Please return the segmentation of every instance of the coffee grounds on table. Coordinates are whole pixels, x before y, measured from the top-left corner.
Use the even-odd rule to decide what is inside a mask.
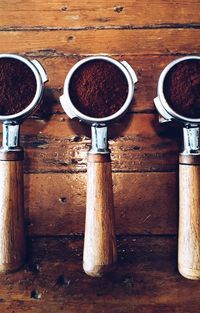
[[[70,82],[69,91],[70,97],[72,102],[77,109],[82,113],[90,117],[103,118],[111,115],[115,113],[122,107],[126,100],[128,92],[128,86],[126,78],[122,71],[115,65],[109,62],[102,60],[97,60],[93,61],[89,61],[80,66],[75,72],[72,77]]]
[[[18,113],[24,109],[30,104],[34,97],[36,92],[36,80],[34,75],[31,69],[23,62],[13,58],[9,58],[5,57],[6,58],[0,58],[0,115],[10,115]]]
[[[185,117],[192,118],[200,118],[200,60],[194,59],[186,60],[179,63],[172,68],[168,73],[164,81],[164,92],[165,98],[169,106],[177,113]]]

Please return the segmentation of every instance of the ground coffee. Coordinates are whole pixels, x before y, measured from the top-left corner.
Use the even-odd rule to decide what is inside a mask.
[[[180,115],[191,118],[200,118],[200,60],[195,59],[191,60],[186,60],[179,63],[172,68],[168,73],[165,79],[164,84],[164,93],[166,100],[171,108]]]
[[[34,75],[31,69],[23,62],[13,58],[0,58],[0,115],[9,115],[17,113],[21,111],[27,107],[31,102],[35,95],[36,91],[36,80]]]
[[[76,108],[82,113],[88,116],[93,117],[101,118],[112,115],[118,111],[122,106],[125,102],[127,97],[128,91],[128,86],[126,78],[122,71],[115,65],[109,62],[102,60],[96,60],[85,63],[76,70],[71,79],[69,88],[69,92],[71,100]]]

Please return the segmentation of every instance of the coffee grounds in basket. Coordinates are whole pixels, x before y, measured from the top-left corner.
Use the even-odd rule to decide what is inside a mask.
[[[200,118],[200,60],[196,59],[189,59],[191,60],[186,60],[176,64],[168,73],[164,81],[164,92],[165,98],[169,106],[177,113],[185,117],[192,118]]]
[[[103,60],[95,60],[93,61],[89,61],[80,66],[74,73],[71,79],[69,89],[69,94],[72,102],[77,109],[82,113],[90,117],[103,118],[111,115],[115,113],[122,107],[125,102],[127,98],[128,92],[128,87],[127,80],[125,76],[121,70],[115,65],[107,61]]]
[[[19,60],[12,58],[6,57],[4,58],[0,58],[0,115],[12,115],[18,113],[24,109],[30,104],[34,97],[36,92],[36,81],[35,76],[31,69],[23,62]]]

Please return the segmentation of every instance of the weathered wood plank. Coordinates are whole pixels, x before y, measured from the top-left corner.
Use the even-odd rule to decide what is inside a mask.
[[[82,239],[76,240],[69,238],[63,238],[59,240],[51,239],[35,239],[29,244],[30,250],[29,263],[19,272],[0,276],[1,298],[0,309],[15,310],[19,313],[23,312],[56,312],[61,311],[71,313],[77,312],[81,308],[81,312],[94,313],[105,312],[126,313],[135,312],[144,313],[148,312],[153,313],[158,312],[169,313],[174,312],[179,313],[198,312],[199,306],[200,288],[198,282],[187,280],[181,277],[177,272],[176,257],[177,249],[176,238],[172,237],[123,237],[118,239],[118,263],[116,269],[109,276],[99,279],[94,279],[85,275],[82,269],[82,250],[83,244]]]
[[[157,115],[149,114],[127,114],[122,120],[109,127],[110,145],[112,153],[112,167],[113,171],[168,171],[176,169],[178,154],[177,142],[178,142],[176,129],[166,129],[167,126],[159,125],[157,119]],[[21,143],[25,148],[26,152],[25,163],[25,172],[71,172],[86,171],[86,162],[87,154],[90,144],[90,129],[88,125],[81,124],[77,121],[71,121],[64,115],[53,115],[50,120],[32,119],[27,120],[22,127],[22,138]]]
[[[25,1],[1,0],[0,5],[0,27],[17,27],[21,28],[28,27],[48,27],[62,28],[104,27],[115,27],[119,26],[140,27],[156,25],[161,26],[167,26],[177,24],[199,24],[199,12],[200,2],[191,0],[173,1],[151,1],[150,6],[148,0],[136,1],[129,0],[117,2],[113,0],[106,1],[102,0],[95,2],[91,0],[77,2],[72,0],[67,1],[63,0],[55,1]]]
[[[198,308],[197,299],[193,305],[193,303],[189,305],[188,303],[178,305],[168,304],[131,304],[124,304],[121,306],[117,303],[118,304],[102,303],[98,303],[90,302],[82,304],[82,298],[81,301],[81,313],[108,313],[106,312],[119,313],[153,313],[157,312],[162,313],[192,313],[197,312]],[[5,301],[0,304],[0,309],[4,312],[30,313],[55,313],[60,312],[71,313],[75,313],[80,312],[80,304],[65,301],[59,302],[39,301],[26,302],[22,300],[15,300],[13,301]]]
[[[117,29],[113,30],[84,30],[86,31],[75,30],[35,31],[0,31],[1,53],[11,52],[24,54],[25,53],[31,56],[38,55],[52,55],[57,56],[74,54],[79,55],[98,54],[103,53],[116,55],[123,54],[142,55],[153,54],[157,55],[164,54],[194,54],[200,52],[200,46],[199,39],[200,29],[150,29],[132,30],[128,29],[124,30]]]
[[[113,173],[113,180],[114,196],[116,220],[116,233],[121,234],[175,234],[177,231],[178,187],[176,173]],[[86,173],[72,174],[50,174],[33,174],[25,175],[25,206],[27,214],[28,227],[30,235],[65,235],[84,232],[86,196]]]
[[[158,120],[158,116],[153,114],[127,114],[121,120],[113,125],[109,126],[110,147],[112,152],[113,171],[170,171],[176,169],[178,154],[177,142],[178,132],[172,126],[166,125],[159,125]],[[50,120],[38,119],[30,119],[26,121],[22,127],[22,146],[26,148],[25,168],[25,172],[69,172],[86,171],[86,158],[90,143],[90,127],[75,120],[69,120],[66,115],[58,115],[50,116]]]

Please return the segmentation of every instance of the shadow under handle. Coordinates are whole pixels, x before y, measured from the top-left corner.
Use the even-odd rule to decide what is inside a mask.
[[[2,150],[0,153],[0,272],[8,272],[16,270],[24,264],[26,253],[26,245],[24,223],[24,194],[23,171],[23,150],[9,151]]]
[[[87,196],[86,213],[85,232],[83,258],[83,266],[84,270],[89,276],[99,277],[109,271],[112,266],[116,261],[117,257],[116,245],[114,213],[113,197],[112,174],[111,169],[110,152],[105,153],[88,153],[87,174]]]
[[[185,278],[192,279],[200,279],[200,155],[196,154],[192,155],[181,155],[180,153],[179,160],[179,221],[178,244],[178,267],[179,271]]]

